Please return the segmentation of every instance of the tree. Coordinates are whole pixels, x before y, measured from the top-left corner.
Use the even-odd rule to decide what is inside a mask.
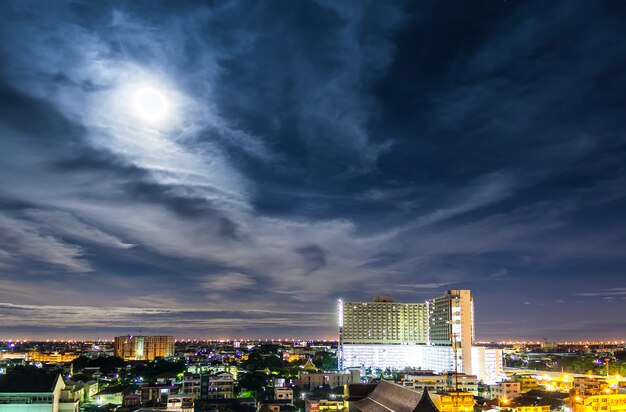
[[[258,372],[248,372],[240,375],[236,387],[237,392],[240,393],[247,390],[258,394],[261,390],[265,392],[268,378],[264,373]]]

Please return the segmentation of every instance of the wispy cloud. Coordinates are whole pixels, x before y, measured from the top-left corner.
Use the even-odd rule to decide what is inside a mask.
[[[39,227],[27,221],[16,219],[0,214],[0,247],[5,251],[0,257],[4,256],[2,263],[13,268],[19,267],[26,260],[33,260],[40,263],[54,265],[71,272],[87,272],[92,270],[91,265],[83,257],[83,248],[78,245],[65,242],[61,239],[52,235],[43,233]]]
[[[203,283],[203,287],[204,287],[212,291],[223,292],[236,290],[254,287],[258,282],[251,276],[240,273],[226,273],[215,276],[213,276],[208,280]]]
[[[623,13],[606,5],[509,4],[484,9],[461,5],[453,13],[430,4],[319,1],[282,4],[234,1],[223,4],[175,3],[58,4],[45,8],[14,0],[0,3],[0,298],[7,303],[3,326],[25,328],[54,323],[70,330],[73,320],[93,315],[107,332],[115,330],[115,320],[131,329],[144,322],[178,331],[275,331],[285,327],[334,334],[332,307],[336,298],[368,299],[375,294],[391,292],[401,300],[422,300],[450,286],[474,289],[477,299],[477,319],[489,319],[494,306],[500,315],[515,300],[526,315],[541,303],[578,293],[615,308],[626,295],[620,287],[599,290],[596,284],[617,285],[624,266],[625,149],[622,96],[626,93],[619,78],[626,47],[613,41],[624,28],[604,16]],[[159,125],[142,123],[133,112],[133,92],[149,84],[166,95],[170,112]],[[584,320],[592,314],[573,314],[577,303],[567,300],[554,310]],[[99,311],[95,306],[153,308],[144,313],[138,309]],[[74,327],[82,333],[96,327],[81,321]],[[197,312],[210,299],[216,312]],[[537,331],[546,326],[547,318],[537,316]],[[313,308],[310,320],[301,308]]]

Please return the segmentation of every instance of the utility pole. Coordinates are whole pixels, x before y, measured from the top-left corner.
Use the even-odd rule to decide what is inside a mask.
[[[458,334],[456,333],[451,333],[453,347],[455,374],[455,393],[454,397],[455,401],[455,412],[458,412],[458,399],[459,395],[458,382],[458,365],[457,348],[457,344],[456,339]]]

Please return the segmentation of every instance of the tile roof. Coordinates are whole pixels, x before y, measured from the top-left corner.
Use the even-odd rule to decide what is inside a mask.
[[[348,384],[348,394],[345,400],[348,401],[357,401],[362,399],[369,395],[378,385],[375,383],[370,383],[364,384],[359,383],[355,384]]]
[[[426,391],[421,395],[415,391],[387,381],[381,380],[375,389],[365,398],[355,403],[354,406],[359,410],[363,412],[439,412]]]
[[[427,390],[425,389],[419,401],[417,406],[415,407],[414,412],[439,412],[439,411],[430,397]]]

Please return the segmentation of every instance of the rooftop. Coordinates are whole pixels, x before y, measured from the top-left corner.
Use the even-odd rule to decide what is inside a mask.
[[[362,412],[439,412],[426,391],[421,395],[415,391],[387,381],[381,380],[373,391],[353,405]]]
[[[31,392],[40,393],[52,393],[60,378],[60,374],[48,374],[37,371],[29,372],[15,372],[5,375],[0,375],[0,393],[27,393]]]

